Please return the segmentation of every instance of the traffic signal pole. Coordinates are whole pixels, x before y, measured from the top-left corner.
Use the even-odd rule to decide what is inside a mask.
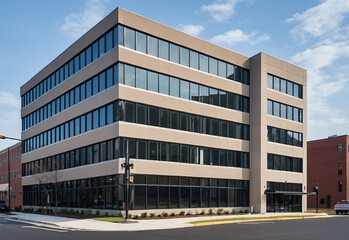
[[[126,152],[125,163],[123,163],[122,162],[121,167],[125,169],[124,179],[125,187],[125,214],[126,212],[125,220],[127,220],[129,216],[128,212],[129,210],[129,193],[130,175],[130,169],[133,168],[133,164],[130,164],[129,160],[129,142],[127,139],[126,146]]]

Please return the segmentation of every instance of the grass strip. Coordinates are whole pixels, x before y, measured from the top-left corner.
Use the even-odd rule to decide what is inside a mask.
[[[114,223],[119,221],[123,219],[122,217],[102,217],[98,218],[93,218],[93,220],[108,222]]]
[[[192,224],[208,223],[213,222],[224,222],[231,221],[248,220],[259,220],[272,219],[276,219],[293,218],[308,218],[313,217],[318,215],[291,215],[289,216],[282,216],[264,217],[249,217],[233,218],[221,219],[205,220],[190,222]]]

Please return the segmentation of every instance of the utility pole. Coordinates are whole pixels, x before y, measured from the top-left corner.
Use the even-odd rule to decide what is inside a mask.
[[[11,208],[11,183],[10,168],[10,147],[8,147],[7,151],[8,155],[7,153],[8,167],[8,197],[9,211]]]
[[[129,160],[129,142],[127,139],[126,144],[126,152],[125,163],[123,163],[122,162],[121,167],[125,169],[124,179],[125,187],[125,211],[126,213],[125,220],[126,222],[128,218],[129,204],[129,193],[130,175],[130,168],[134,169],[133,168],[133,164],[130,164]]]

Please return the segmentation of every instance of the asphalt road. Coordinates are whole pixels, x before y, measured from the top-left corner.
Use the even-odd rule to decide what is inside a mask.
[[[199,240],[206,239],[212,240],[229,239],[262,239],[274,240],[292,239],[301,240],[318,239],[316,240],[326,239],[345,240],[349,238],[349,216],[338,216],[340,217],[314,219],[294,220],[241,223],[226,224],[210,226],[186,228],[182,229],[151,231],[127,232],[100,232],[78,231],[72,231],[56,228],[52,226],[36,226],[31,224],[6,220],[0,218],[0,239],[3,240],[39,240],[43,239],[56,240],[75,240],[80,239],[89,240],[104,239],[102,240],[117,239],[140,239],[145,240],[150,239],[154,240],[163,239]]]

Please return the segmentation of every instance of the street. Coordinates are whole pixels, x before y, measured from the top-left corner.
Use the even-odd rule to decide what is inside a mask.
[[[25,239],[28,240],[46,239],[55,240],[71,240],[82,239],[86,240],[105,239],[151,239],[155,240],[160,239],[186,239],[190,240],[201,239],[273,239],[295,239],[299,240],[306,239],[348,239],[349,231],[349,216],[335,216],[337,217],[297,220],[274,221],[258,222],[253,222],[225,224],[201,227],[197,227],[169,230],[148,231],[126,232],[105,232],[73,231],[52,226],[46,225],[41,225],[15,221],[0,218],[0,239],[13,240]]]

